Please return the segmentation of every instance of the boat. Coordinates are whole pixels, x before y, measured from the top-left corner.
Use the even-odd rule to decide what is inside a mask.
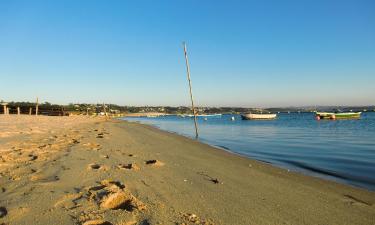
[[[220,117],[223,115],[221,114],[198,114],[195,116],[200,117]],[[188,115],[184,115],[187,117],[194,117],[194,114],[186,114]]]
[[[258,114],[252,113],[248,113],[246,114],[242,114],[241,117],[243,120],[269,120],[276,119],[277,114]]]
[[[317,120],[324,119],[333,119],[331,120],[338,119],[360,119],[361,113],[362,112],[336,112],[338,113],[332,112],[316,112],[316,118]]]

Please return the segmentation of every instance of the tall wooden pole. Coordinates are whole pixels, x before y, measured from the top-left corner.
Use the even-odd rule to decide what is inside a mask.
[[[187,51],[186,43],[184,42],[183,41],[184,52],[186,64],[187,73],[187,77],[189,85],[190,94],[191,100],[192,109],[194,117],[195,130],[196,134],[196,138],[198,138],[198,130],[197,121],[196,110],[195,110],[193,97],[191,81],[190,76],[190,70],[188,58]]]
[[[38,97],[37,96],[36,105],[36,117],[38,114],[38,109],[39,105],[38,107],[39,101]]]
[[[106,107],[104,103],[103,104],[103,108],[106,119],[108,118],[106,110]]]

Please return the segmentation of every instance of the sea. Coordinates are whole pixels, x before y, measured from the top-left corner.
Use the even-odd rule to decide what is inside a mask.
[[[354,120],[315,120],[315,113],[299,113],[278,113],[277,119],[264,121],[260,120],[242,120],[240,115],[225,114],[220,116],[198,117],[199,141],[247,157],[289,170],[358,187],[369,190],[375,191],[375,112],[363,112],[360,119]],[[190,117],[183,117],[173,115],[153,118],[142,117],[132,118],[121,118],[125,120],[154,126],[160,129],[192,138],[195,138],[194,120]]]

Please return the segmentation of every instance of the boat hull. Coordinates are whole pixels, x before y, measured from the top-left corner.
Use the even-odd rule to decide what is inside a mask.
[[[196,117],[218,117],[222,116],[222,114],[197,114]],[[183,116],[187,117],[194,117],[194,115],[192,114],[187,114]]]
[[[250,114],[245,114],[241,115],[241,118],[244,120],[271,120],[276,119],[277,114],[258,114],[248,113]]]
[[[317,112],[316,115],[317,118],[322,119],[360,119],[361,113],[362,112],[355,112],[337,113],[333,113],[321,112]]]

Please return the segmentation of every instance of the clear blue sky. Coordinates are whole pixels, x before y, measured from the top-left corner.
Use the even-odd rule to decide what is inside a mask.
[[[199,106],[244,106],[249,107],[327,105],[356,105],[375,104],[375,1],[346,0],[244,1],[193,0],[147,1],[65,1],[33,1],[1,0],[0,5],[0,99],[20,101],[34,101],[37,95],[43,100],[56,103],[85,102],[108,102],[126,105],[190,105],[181,41],[186,41],[188,45],[194,94]]]

